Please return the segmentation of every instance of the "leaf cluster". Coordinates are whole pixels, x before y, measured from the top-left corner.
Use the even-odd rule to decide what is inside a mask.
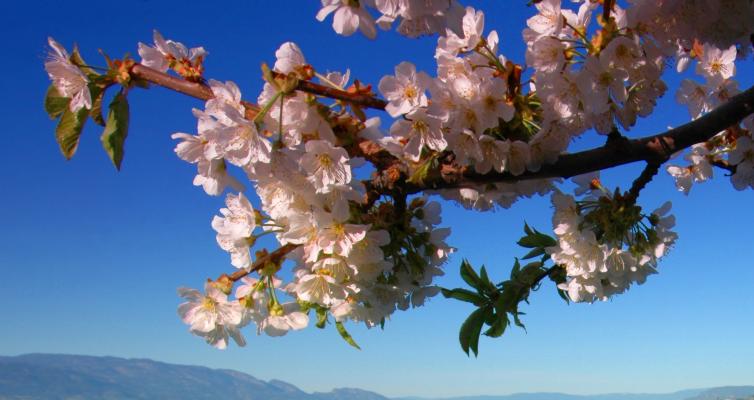
[[[511,323],[526,329],[519,316],[526,314],[519,310],[519,305],[523,302],[528,303],[530,291],[537,290],[541,281],[547,276],[556,283],[564,282],[565,276],[559,272],[563,269],[556,265],[550,268],[544,266],[550,258],[545,249],[557,245],[555,239],[525,225],[524,229],[526,234],[517,242],[520,246],[531,249],[522,259],[516,258],[510,273],[509,279],[496,284],[491,281],[486,269],[483,265],[478,272],[464,259],[460,267],[460,276],[472,288],[441,289],[445,297],[473,304],[476,308],[462,324],[459,333],[459,340],[462,350],[468,355],[470,351],[477,357],[480,334],[495,338],[502,336]],[[539,257],[539,259],[522,265],[521,260],[533,259]],[[561,292],[561,296],[567,301],[565,294]]]

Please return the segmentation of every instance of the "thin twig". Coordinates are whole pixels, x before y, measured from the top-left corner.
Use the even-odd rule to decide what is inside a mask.
[[[641,191],[654,177],[659,171],[660,163],[652,162],[648,162],[641,174],[634,181],[630,189],[627,194],[627,198],[630,204],[631,203],[635,202],[639,195]]]

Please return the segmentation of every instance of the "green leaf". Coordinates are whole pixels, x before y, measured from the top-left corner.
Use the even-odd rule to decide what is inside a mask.
[[[465,289],[459,288],[450,290],[443,288],[442,291],[443,296],[447,298],[451,298],[465,302],[473,303],[478,306],[484,304],[485,300],[482,296],[475,292]]]
[[[507,285],[508,287],[500,292],[500,295],[497,300],[495,304],[497,311],[501,314],[506,312],[510,312],[517,309],[517,305],[521,300],[520,295],[521,295],[520,291],[515,289],[512,285]]]
[[[526,328],[519,318],[519,315],[524,315],[524,313],[522,312],[516,312],[512,314],[514,317],[514,321],[515,325],[525,330],[526,332]]]
[[[489,306],[484,308],[480,308],[471,313],[469,317],[465,320],[460,329],[459,336],[459,341],[464,352],[469,356],[469,349],[474,353],[475,357],[478,356],[478,345],[479,339],[486,315],[489,311]]]
[[[484,288],[484,290],[487,294],[489,296],[497,290],[494,283],[490,280],[488,274],[484,265],[482,265],[480,269],[480,278],[481,284]]]
[[[542,247],[549,247],[554,246],[558,243],[555,239],[547,235],[538,232],[531,235],[524,236],[517,242],[520,246],[529,248]]]
[[[557,241],[553,238],[548,235],[542,233],[530,227],[525,222],[524,230],[527,235],[523,237],[517,242],[520,246],[529,248],[544,247],[550,247],[556,245]]]
[[[98,124],[102,126],[106,126],[106,123],[102,115],[102,104],[105,92],[105,90],[98,86],[90,84],[89,89],[91,93],[92,100],[92,107],[89,113],[90,117]]]
[[[56,139],[63,154],[66,159],[71,159],[77,150],[82,130],[87,118],[88,111],[84,107],[75,113],[66,107],[58,124],[56,130]]]
[[[529,224],[525,223],[524,230],[527,236],[530,235],[532,235],[534,233],[528,225]]]
[[[336,322],[335,325],[337,330],[340,335],[348,344],[357,349],[362,350],[347,331],[342,323],[343,322]]]
[[[483,282],[489,282],[489,278],[485,267],[483,264],[482,267],[480,269],[480,280]]]
[[[126,96],[121,91],[114,98],[109,107],[108,119],[101,140],[104,148],[114,165],[119,170],[122,162],[124,151],[124,143],[128,133],[129,117],[129,107]]]
[[[541,247],[538,247],[533,249],[524,256],[521,258],[524,260],[536,257],[545,253],[545,249]]]
[[[491,337],[495,338],[499,337],[503,335],[506,329],[509,324],[507,314],[505,313],[497,313],[496,318],[494,322],[488,330],[484,332],[485,335]]]
[[[560,297],[568,304],[570,304],[570,299],[568,296],[566,291],[561,289],[557,289],[557,291]]]
[[[54,85],[50,85],[48,89],[45,97],[44,106],[46,111],[51,119],[55,119],[59,117],[69,108],[70,98],[64,97],[57,90]]]
[[[463,280],[472,287],[478,290],[480,290],[481,285],[481,281],[475,270],[473,268],[468,262],[468,261],[464,259],[461,264],[460,270],[460,274]]]
[[[515,258],[514,266],[512,267],[511,274],[510,273],[511,278],[514,278],[519,274],[521,266],[520,267],[520,262],[518,258]]]

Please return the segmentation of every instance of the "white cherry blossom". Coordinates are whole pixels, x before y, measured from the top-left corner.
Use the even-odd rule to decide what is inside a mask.
[[[79,67],[73,64],[70,60],[70,56],[63,46],[49,36],[48,43],[52,50],[48,55],[48,58],[44,65],[50,79],[60,95],[70,98],[69,108],[71,112],[76,112],[82,108],[91,109],[92,105],[91,93],[88,86],[89,80]]]
[[[427,106],[427,97],[425,91],[431,85],[431,80],[427,74],[422,72],[417,72],[415,66],[408,62],[401,62],[395,69],[395,76],[386,76],[381,79],[379,83],[379,89],[389,102],[385,109],[391,116],[396,117],[414,110],[419,107],[423,107]]]
[[[322,21],[330,14],[334,13],[332,26],[337,33],[346,36],[350,36],[358,29],[366,36],[372,39],[376,37],[375,21],[363,5],[351,0],[321,0],[322,7],[316,16],[317,20]],[[365,3],[365,0],[360,1]]]
[[[336,185],[344,185],[350,183],[351,179],[351,170],[347,153],[343,148],[336,148],[330,142],[321,140],[314,140],[306,143],[305,147],[306,151],[301,158],[301,164],[303,169],[309,175],[309,179],[317,189],[318,192],[325,193],[329,192]]]
[[[192,333],[205,338],[207,342],[220,349],[226,348],[229,336],[233,338],[239,346],[245,346],[245,341],[238,330],[238,326],[242,321],[242,311],[238,302],[229,300],[225,294],[208,282],[205,286],[205,294],[200,293],[197,289],[179,288],[178,292],[180,296],[188,300],[179,306],[178,313],[184,323],[188,324]]]

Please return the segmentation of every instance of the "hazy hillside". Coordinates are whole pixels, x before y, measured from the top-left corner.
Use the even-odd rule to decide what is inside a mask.
[[[95,399],[118,400],[124,399],[207,400],[221,399],[226,400],[386,400],[386,398],[375,393],[351,389],[339,389],[329,393],[309,394],[286,382],[274,380],[266,382],[240,372],[229,370],[216,370],[203,367],[174,365],[143,359],[124,359],[120,358],[61,355],[33,354],[15,357],[0,357],[0,399],[27,400],[62,400]]]
[[[509,395],[495,396],[470,396],[439,398],[411,397],[404,397],[393,400],[754,400],[754,386],[746,386],[732,387],[724,387],[704,389],[691,389],[671,393],[659,394],[640,393],[636,394],[628,393],[622,393],[591,395],[574,395],[559,393],[521,393]]]
[[[174,365],[145,359],[126,359],[111,357],[101,357],[66,355],[32,354],[14,357],[0,357],[0,400],[123,400],[127,399],[202,400],[218,399],[229,400],[390,400],[376,393],[357,389],[336,389],[327,393],[306,393],[290,383],[277,380],[263,381],[236,371],[193,366]],[[666,394],[610,394],[586,396],[571,395],[559,393],[527,393],[502,396],[482,396],[446,398],[441,400],[724,400],[739,399],[754,400],[754,386],[743,386],[688,390]],[[440,400],[436,398],[413,398],[392,399],[395,400]]]

